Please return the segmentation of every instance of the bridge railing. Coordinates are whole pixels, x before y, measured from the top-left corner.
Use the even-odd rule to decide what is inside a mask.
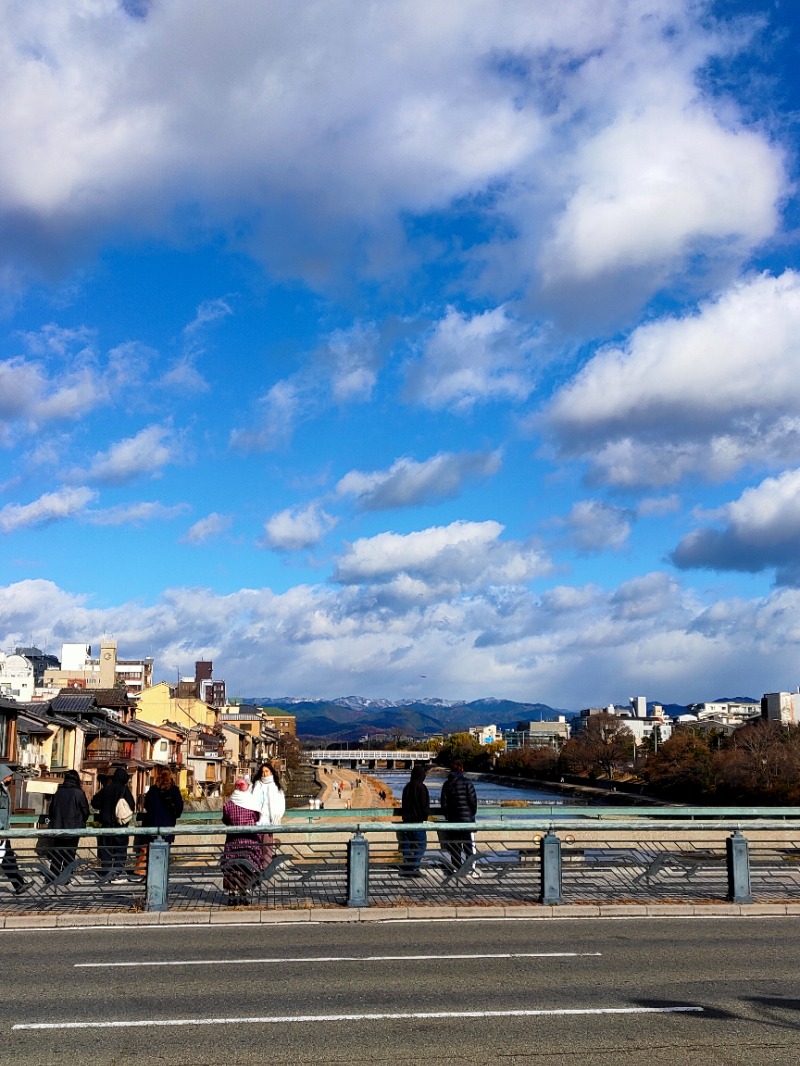
[[[182,825],[167,829],[85,829],[77,842],[73,830],[5,830],[9,843],[2,861],[6,879],[0,879],[0,914],[191,910],[254,906],[266,909],[430,905],[540,904],[624,902],[634,904],[676,902],[800,902],[800,812],[773,818],[740,814],[737,819],[712,810],[689,818],[664,810],[659,817],[624,814],[583,817],[528,816],[512,822],[485,818],[474,824],[434,822],[412,825],[362,819],[339,822],[289,823],[274,828],[274,835],[254,840],[252,829],[207,825]],[[26,889],[16,895],[15,883]]]

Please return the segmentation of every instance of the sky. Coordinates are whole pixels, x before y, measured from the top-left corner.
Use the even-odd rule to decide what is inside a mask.
[[[788,0],[336,0],[231,0],[7,0],[0,8],[0,580],[0,650],[33,644],[58,655],[62,643],[117,638],[121,657],[153,656],[157,681],[193,673],[195,659],[210,659],[232,696],[514,699],[573,709],[645,696],[678,703],[796,688],[800,680],[800,261],[798,184],[800,12]]]

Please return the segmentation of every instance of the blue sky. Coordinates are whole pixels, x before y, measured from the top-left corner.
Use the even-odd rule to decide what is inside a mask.
[[[8,0],[0,13],[0,576],[0,649],[117,637],[121,655],[154,655],[159,679],[209,657],[233,693],[248,695],[509,698],[571,707],[623,700],[635,693],[678,702],[796,687],[800,631],[800,258],[798,254],[798,14],[790,2],[673,0],[477,0],[268,4]]]

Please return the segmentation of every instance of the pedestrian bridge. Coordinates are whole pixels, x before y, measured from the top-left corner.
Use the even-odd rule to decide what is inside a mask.
[[[305,753],[312,764],[348,767],[352,769],[375,769],[379,766],[389,769],[410,769],[419,763],[429,764],[434,759],[434,753],[429,751],[369,750],[325,750],[315,750]]]

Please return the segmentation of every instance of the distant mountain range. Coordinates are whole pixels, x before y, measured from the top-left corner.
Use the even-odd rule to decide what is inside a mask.
[[[254,705],[278,707],[296,715],[298,735],[305,740],[316,738],[329,743],[358,740],[362,737],[380,734],[395,734],[420,736],[456,732],[478,725],[495,724],[504,729],[514,728],[520,720],[554,720],[560,715],[572,716],[577,712],[552,707],[539,703],[520,703],[508,700],[490,698],[467,702],[431,698],[394,702],[385,699],[373,700],[348,695],[331,700],[282,697],[246,697],[243,702]]]
[[[246,704],[278,707],[296,715],[298,734],[305,741],[316,740],[327,743],[359,741],[362,737],[377,735],[423,736],[464,731],[472,726],[494,724],[504,730],[515,728],[518,722],[529,720],[555,720],[562,714],[569,719],[578,715],[579,711],[557,708],[541,703],[526,703],[494,698],[488,698],[471,701],[451,701],[438,698],[427,698],[394,702],[387,699],[371,699],[355,696],[346,696],[330,700],[259,696],[243,698]],[[687,713],[688,705],[662,704],[664,712],[671,718]],[[719,699],[713,702],[760,702],[748,696]],[[654,701],[648,701],[648,709],[652,709]]]

